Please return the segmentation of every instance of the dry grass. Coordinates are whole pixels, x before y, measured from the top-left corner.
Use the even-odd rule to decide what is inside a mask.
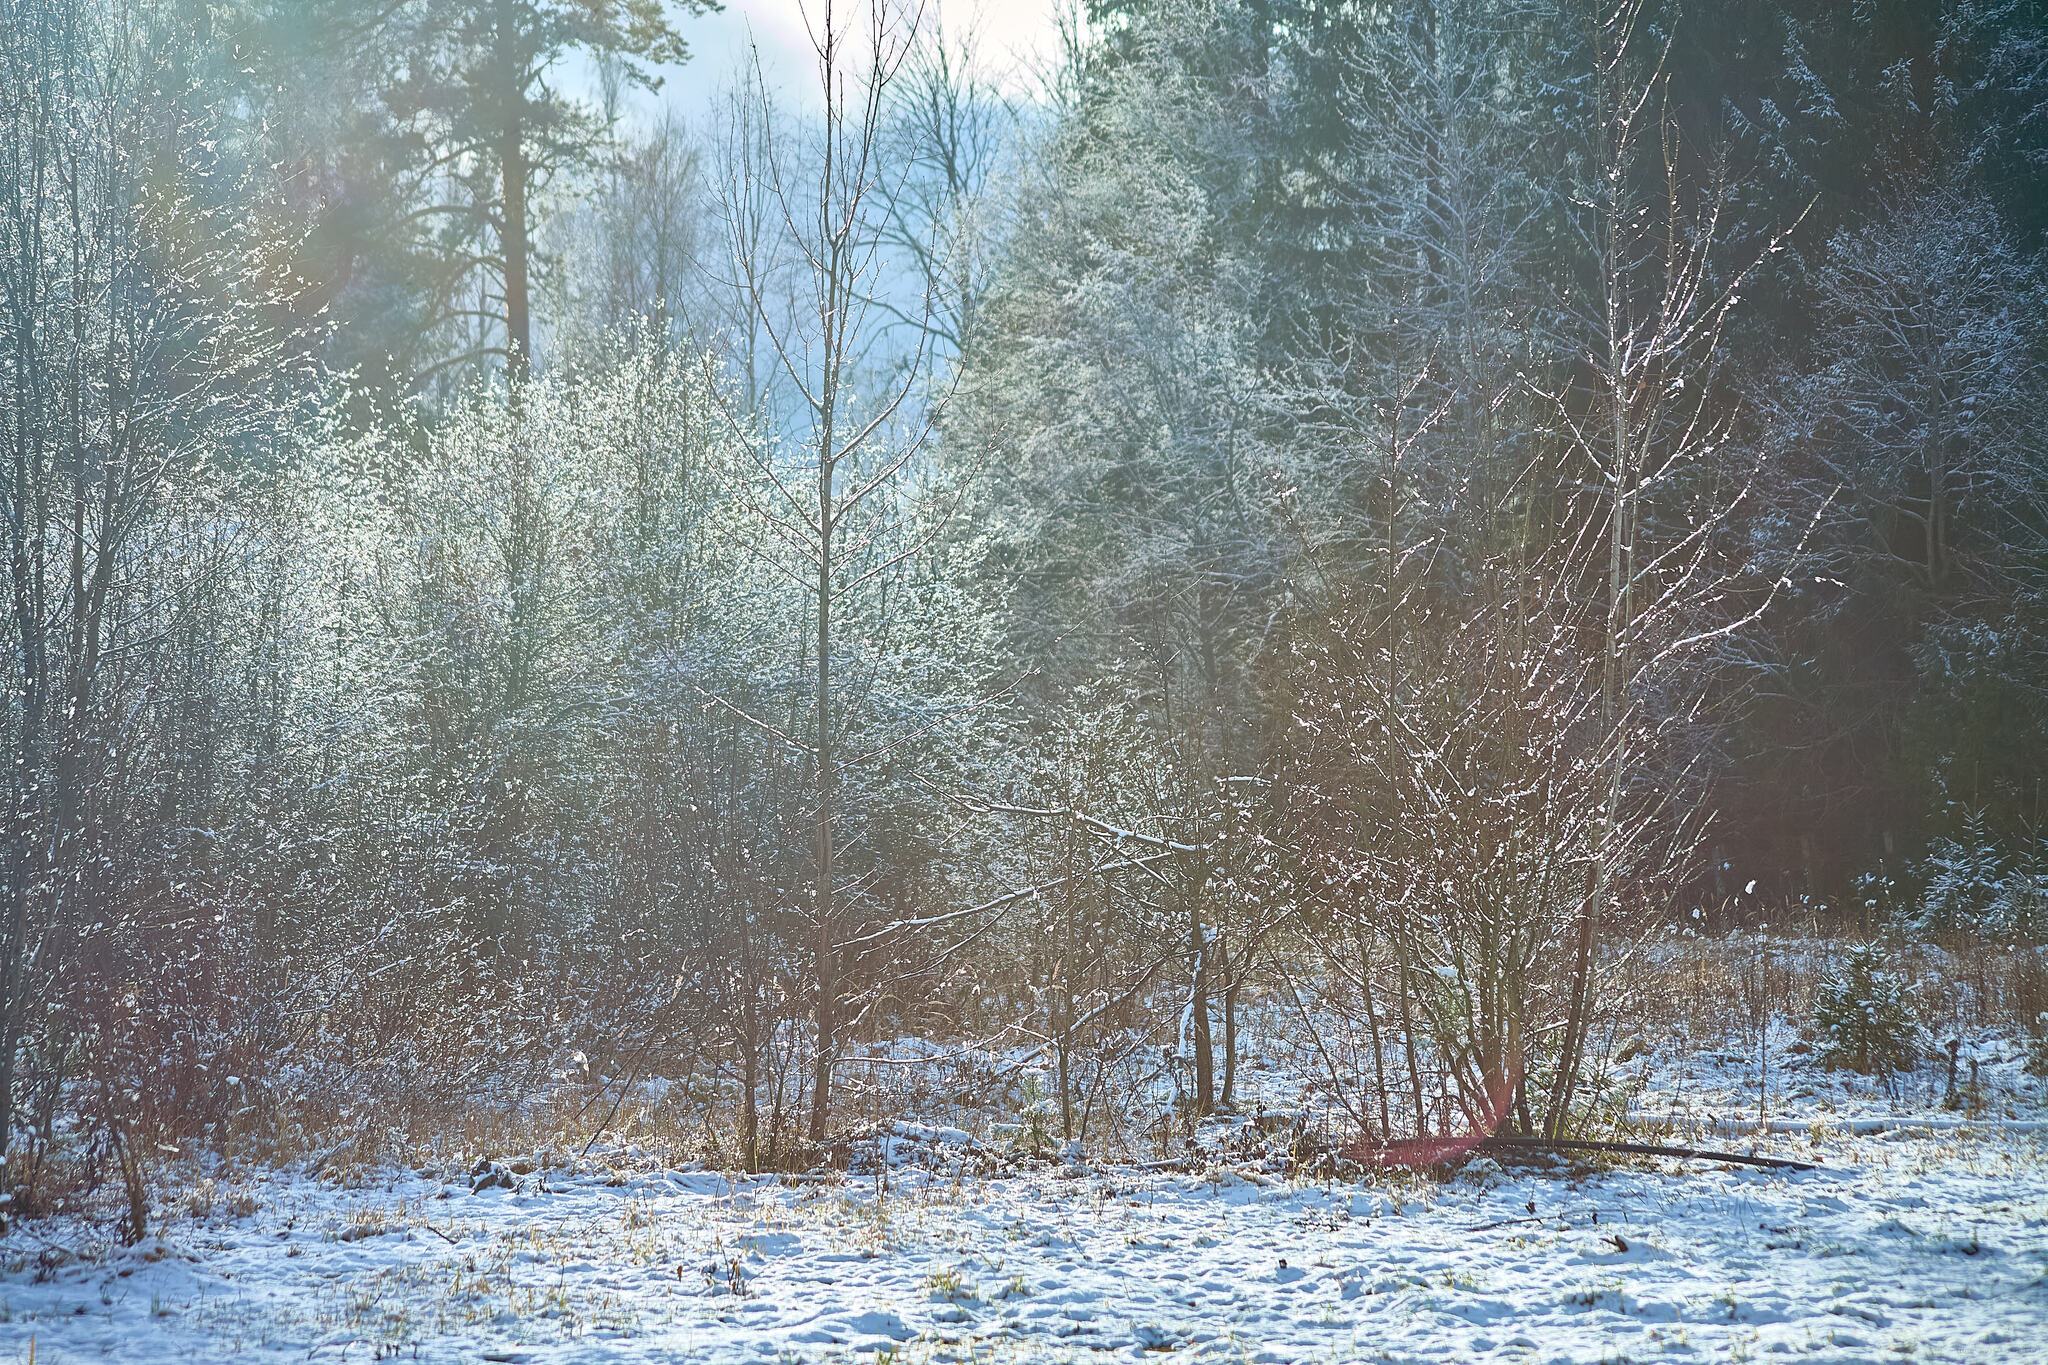
[[[1797,1024],[1812,1018],[1816,990],[1851,944],[1845,940],[1781,937],[1750,931],[1708,937],[1657,936],[1641,947],[1616,973],[1617,998],[1626,1002],[1627,1025],[1617,1035],[1633,1031],[1648,1040],[1677,1039],[1699,1048],[1752,1036],[1759,1020],[1774,1017]],[[1933,1036],[1985,1030],[2038,1033],[2037,1017],[2048,1008],[2048,961],[2042,949],[1979,944],[1946,946],[1908,944],[1895,947],[1890,965],[1913,985],[1920,1024]]]
[[[250,1100],[198,1132],[137,1131],[150,1191],[162,1213],[200,1221],[246,1217],[255,1209],[247,1175],[263,1168],[299,1163],[340,1184],[360,1186],[395,1165],[454,1175],[483,1155],[545,1171],[573,1162],[585,1150],[623,1168],[740,1165],[737,1089],[684,1052],[609,1056],[588,1072],[553,1072],[558,1050],[532,1041],[490,1050],[506,1061],[509,1075],[475,1088],[475,1042],[413,1045],[383,1034],[366,1052],[361,1032],[302,1042],[289,1075],[243,1077]],[[1815,990],[1848,945],[1843,941],[1745,931],[1715,936],[1656,935],[1614,966],[1603,1038],[1610,1059],[1634,1046],[1676,1044],[1691,1050],[1754,1045],[1756,1020],[1811,1020]],[[1931,1038],[1981,1030],[2048,1036],[2048,956],[2038,949],[1977,945],[1898,945],[1892,962],[1915,986],[1921,1024]],[[846,1066],[838,1121],[854,1130],[906,1116],[979,1130],[1028,1102],[1017,1074],[981,1054],[954,1051],[925,1066]],[[1076,1080],[1091,1158],[1115,1161],[1147,1160],[1179,1150],[1186,1117],[1161,1108],[1146,1073],[1158,1054],[1134,1048],[1135,1037],[1117,1051],[1081,1056]],[[109,1151],[87,1126],[49,1144],[21,1143],[10,1156],[11,1215],[23,1219],[111,1207]],[[1251,1058],[1282,1060],[1288,1077],[1319,1077],[1320,1058],[1300,1050],[1295,1013],[1247,997],[1241,1013],[1246,1056],[1238,1074],[1241,1101],[1254,1103],[1264,1072]],[[784,1102],[774,1165],[800,1169],[828,1157],[792,1140],[800,1106]],[[649,1087],[636,1079],[665,1073],[683,1080]],[[436,1008],[422,1017],[439,1029],[453,1017]],[[489,1033],[490,1023],[471,1020],[466,1038]]]

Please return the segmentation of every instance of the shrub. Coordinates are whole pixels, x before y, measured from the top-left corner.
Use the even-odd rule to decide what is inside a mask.
[[[1914,1057],[1913,988],[1898,975],[1884,970],[1884,953],[1877,945],[1859,945],[1851,950],[1839,969],[1822,982],[1816,994],[1815,1021],[1823,1038],[1822,1061],[1831,1068],[1852,1070],[1862,1074],[1887,1076],[1910,1065]]]
[[[1024,1079],[1024,1106],[1011,1143],[1016,1150],[1033,1157],[1043,1157],[1054,1145],[1053,1133],[1054,1119],[1052,1107],[1036,1077],[1027,1075]]]

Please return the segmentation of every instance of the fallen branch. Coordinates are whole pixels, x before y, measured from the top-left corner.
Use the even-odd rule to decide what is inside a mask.
[[[1590,1151],[1714,1161],[1773,1169],[1816,1170],[1815,1163],[1782,1158],[1631,1142],[1512,1136],[1492,1136],[1479,1141],[1474,1148],[1481,1151],[1531,1150]]]
[[[1973,1119],[1950,1115],[1900,1115],[1850,1118],[1761,1120],[1676,1113],[1663,1115],[1632,1111],[1627,1117],[1628,1125],[1670,1131],[1706,1132],[1727,1137],[1759,1133],[1811,1136],[1818,1130],[1830,1134],[1864,1136],[1880,1133],[1919,1130],[1934,1132],[1976,1131],[2020,1135],[2048,1134],[2048,1120]]]

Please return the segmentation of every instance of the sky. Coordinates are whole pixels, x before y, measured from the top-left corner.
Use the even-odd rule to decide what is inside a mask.
[[[745,58],[750,40],[759,47],[764,73],[788,109],[815,107],[815,59],[805,25],[806,11],[814,23],[821,17],[824,0],[726,0],[722,13],[679,19],[678,28],[692,48],[692,59],[685,67],[669,69],[659,98],[692,123],[700,125]],[[1029,70],[1050,60],[1057,48],[1057,17],[1062,0],[925,0],[924,22],[941,21],[949,33],[970,25],[978,34],[992,72],[1008,71],[1019,94],[1030,89]],[[836,0],[843,11],[853,8],[846,0]]]

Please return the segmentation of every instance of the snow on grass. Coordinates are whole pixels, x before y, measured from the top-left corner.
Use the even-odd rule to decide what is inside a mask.
[[[556,1170],[473,1195],[466,1179],[400,1171],[355,1188],[282,1174],[249,1187],[256,1213],[177,1217],[141,1249],[62,1243],[58,1222],[18,1231],[0,1246],[0,1358],[70,1361],[367,1360],[586,1362],[1045,1361],[1135,1358],[1247,1361],[1732,1359],[2006,1361],[2048,1355],[2048,1150],[2032,1136],[1950,1134],[1821,1139],[1822,1171],[1792,1173],[1650,1163],[1605,1171],[1495,1172],[1476,1162],[1470,1179],[1369,1185],[1051,1169],[1000,1178],[904,1177],[884,1192],[869,1181],[793,1185],[697,1172]],[[1777,1149],[1812,1154],[1814,1143],[1793,1138]]]
[[[0,1362],[52,1363],[211,1361],[845,1362],[1230,1361],[2048,1361],[2048,1084],[2024,1071],[2021,1041],[1989,1032],[1967,1037],[1964,1057],[1980,1063],[1961,1110],[1945,1108],[1945,1055],[1886,1082],[1826,1072],[1789,1026],[1771,1031],[1768,1058],[1745,1048],[1650,1047],[1601,1081],[1614,1109],[1675,1128],[1683,1140],[1821,1161],[1808,1173],[1660,1162],[1502,1170],[1482,1157],[1446,1184],[1398,1174],[1365,1184],[1291,1181],[1249,1162],[1245,1119],[1204,1129],[1208,1178],[1119,1167],[1040,1166],[1008,1175],[1004,1153],[948,1123],[896,1122],[877,1132],[869,1154],[912,1163],[880,1188],[871,1174],[799,1183],[668,1169],[630,1145],[564,1169],[524,1161],[486,1169],[290,1172],[158,1182],[157,1238],[125,1250],[110,1241],[111,1216],[19,1223],[0,1243]],[[1279,1113],[1312,1113],[1315,1069],[1262,1053],[1241,1078],[1253,1101]],[[950,1116],[994,1135],[1015,1113]]]

